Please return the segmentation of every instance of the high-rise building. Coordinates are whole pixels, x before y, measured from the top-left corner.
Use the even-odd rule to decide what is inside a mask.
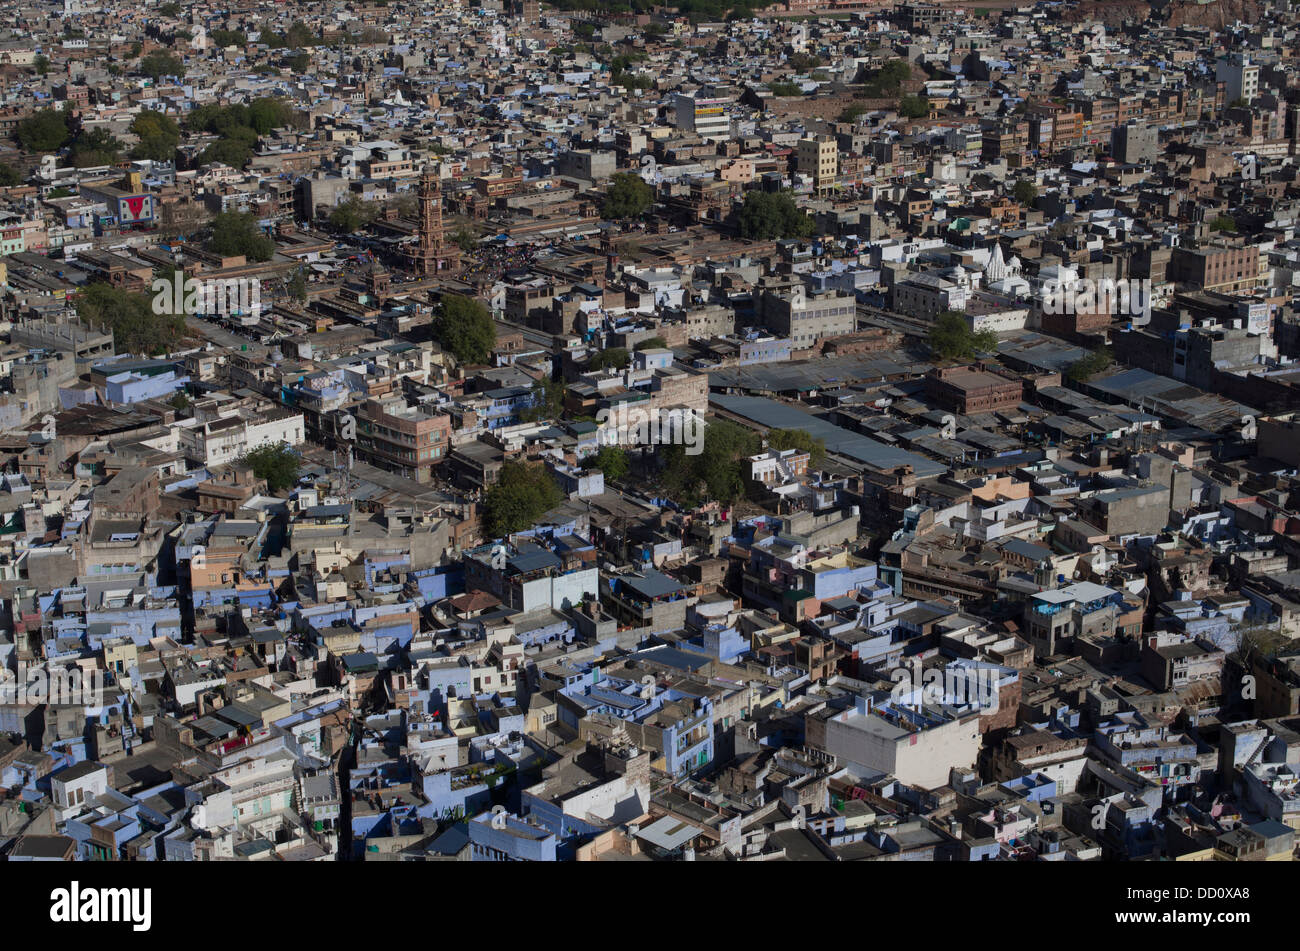
[[[1111,130],[1111,153],[1114,161],[1125,164],[1153,164],[1158,158],[1158,131],[1156,127],[1139,122],[1128,122]]]
[[[688,94],[677,94],[674,99],[675,111],[675,127],[681,130],[694,132],[703,137],[713,139],[730,137],[730,120],[726,113],[726,106],[731,102],[730,98],[717,96],[706,90],[699,90]]]
[[[1240,99],[1250,102],[1259,95],[1259,66],[1252,63],[1247,55],[1240,53],[1233,53],[1219,58],[1216,62],[1215,81],[1225,83],[1225,102],[1229,103]]]
[[[838,145],[835,137],[828,135],[816,135],[799,140],[797,151],[797,166],[798,172],[811,178],[814,191],[821,192],[835,186],[838,174]]]

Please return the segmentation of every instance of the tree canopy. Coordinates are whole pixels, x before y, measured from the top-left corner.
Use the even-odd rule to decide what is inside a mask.
[[[291,487],[296,484],[301,461],[299,454],[291,447],[285,443],[275,444],[268,443],[248,451],[237,459],[238,464],[250,467],[257,478],[266,480],[270,491],[277,492]]]
[[[532,389],[533,404],[519,413],[522,422],[533,422],[543,419],[556,419],[563,416],[565,392],[565,387],[562,382],[548,378],[543,378],[534,382]]]
[[[215,216],[210,225],[210,236],[207,243],[208,249],[214,253],[229,256],[243,255],[249,262],[262,262],[270,260],[275,250],[275,242],[259,228],[256,217],[252,213],[224,212]]]
[[[929,115],[930,109],[930,102],[925,96],[917,95],[909,95],[901,98],[898,109],[901,115],[906,118],[923,118]]]
[[[1102,348],[1091,352],[1079,360],[1071,364],[1067,370],[1067,378],[1072,381],[1082,382],[1110,368],[1114,361],[1113,356],[1109,348]]]
[[[287,282],[286,291],[289,297],[300,302],[306,302],[308,298],[308,293],[306,275],[304,269],[300,267],[294,270]]]
[[[120,160],[122,146],[120,141],[104,128],[97,128],[89,130],[84,130],[76,136],[69,153],[69,161],[74,167],[83,168],[114,164]]]
[[[766,435],[769,448],[780,450],[794,449],[810,453],[810,463],[815,466],[820,465],[825,457],[825,445],[824,440],[804,430],[792,429],[773,429]]]
[[[216,47],[223,48],[232,46],[243,47],[248,45],[247,35],[241,31],[221,29],[216,29],[211,31],[209,35]]]
[[[294,124],[298,116],[290,105],[272,97],[262,97],[247,105],[240,104],[224,105],[211,104],[199,106],[186,115],[184,124],[187,131],[212,133],[219,136],[219,140],[208,146],[198,158],[198,164],[217,162],[241,169],[248,162],[258,137],[276,129]]]
[[[662,449],[660,455],[663,466],[660,478],[661,487],[670,498],[687,505],[694,505],[705,499],[729,503],[742,496],[745,485],[742,464],[745,459],[759,451],[759,439],[756,433],[729,420],[715,419],[709,421],[705,429],[702,451],[695,455],[687,454],[685,445],[671,444]]]
[[[939,314],[928,336],[928,344],[934,356],[943,359],[972,359],[981,351],[987,352],[995,350],[998,342],[996,333],[987,330],[976,332],[971,329],[964,316],[958,312],[946,311]]]
[[[180,138],[180,128],[176,121],[165,114],[152,110],[144,110],[135,117],[130,128],[140,141],[131,150],[131,158],[169,161],[174,158]]]
[[[630,464],[626,450],[619,446],[604,446],[593,456],[586,461],[586,468],[590,470],[597,469],[601,471],[607,481],[615,481],[625,479],[630,470]]]
[[[815,221],[798,207],[792,194],[787,191],[772,193],[759,190],[749,190],[739,214],[739,225],[741,237],[762,240],[811,237],[816,231]]]
[[[494,539],[532,527],[540,517],[563,502],[563,493],[543,464],[508,461],[501,468],[498,481],[487,490],[484,499],[484,524],[487,534]]]
[[[467,254],[472,252],[478,248],[478,240],[473,232],[465,226],[460,226],[451,236],[451,240],[459,247],[461,251]]]
[[[442,297],[438,312],[433,322],[433,333],[435,340],[461,364],[482,364],[487,362],[496,340],[495,326],[489,312],[482,302],[462,295],[447,294]]]
[[[602,208],[602,214],[605,218],[616,219],[634,218],[642,214],[654,203],[654,190],[636,173],[619,173],[612,176],[611,183],[607,189]]]
[[[626,348],[610,348],[596,352],[590,357],[587,365],[589,371],[601,370],[607,368],[622,369],[628,366],[631,358]]]
[[[1034,183],[1026,179],[1018,180],[1013,188],[1013,197],[1020,204],[1026,206],[1032,206],[1038,195],[1038,191]]]
[[[185,67],[183,61],[178,57],[162,51],[155,51],[143,57],[139,62],[138,71],[142,74],[157,82],[164,77],[170,77],[182,78],[185,74]]]
[[[372,203],[365,202],[356,195],[349,195],[331,211],[328,220],[329,226],[335,231],[346,234],[359,231],[376,218],[377,211]]]
[[[875,99],[892,98],[900,93],[903,83],[911,78],[911,66],[903,59],[893,59],[878,69],[863,76],[865,88],[863,92],[864,98]]]
[[[183,317],[166,313],[155,313],[152,298],[144,293],[132,293],[104,282],[95,282],[88,285],[78,294],[75,304],[78,315],[92,326],[112,332],[117,351],[152,356],[171,352],[177,348],[186,331]]]
[[[25,149],[36,152],[52,152],[62,147],[71,137],[64,113],[54,109],[44,109],[36,112],[19,122],[15,131],[15,136],[20,145]]]
[[[851,103],[843,108],[837,116],[836,121],[843,123],[853,123],[868,111],[867,105],[860,103]]]

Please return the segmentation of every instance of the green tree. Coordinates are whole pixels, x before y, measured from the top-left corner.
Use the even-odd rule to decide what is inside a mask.
[[[433,322],[433,338],[461,364],[485,364],[496,341],[495,326],[487,309],[481,301],[460,295],[447,294],[442,297],[438,312]]]
[[[265,97],[255,100],[248,108],[248,125],[259,135],[265,135],[277,128],[285,127],[291,124],[293,109],[278,99]]]
[[[130,157],[140,159],[151,159],[157,161],[167,161],[173,159],[180,139],[180,130],[176,120],[164,114],[153,110],[144,110],[136,116],[131,125],[131,131],[140,139],[132,149]]]
[[[951,360],[960,359],[972,359],[980,352],[990,352],[995,350],[998,342],[996,334],[988,330],[973,332],[962,313],[951,311],[944,311],[939,314],[928,336],[928,343],[933,355],[941,359]]]
[[[1109,348],[1101,348],[1072,363],[1067,370],[1067,378],[1072,381],[1083,382],[1108,369],[1114,364],[1113,355]]]
[[[638,351],[650,349],[661,349],[667,347],[667,343],[663,337],[657,335],[645,339],[635,344],[634,349]]]
[[[1029,207],[1033,205],[1038,196],[1038,190],[1034,183],[1026,179],[1018,180],[1013,188],[1012,195],[1016,202],[1024,206]]]
[[[653,84],[651,77],[645,74],[636,74],[628,72],[619,72],[611,75],[611,84],[627,90],[646,90],[651,88]]]
[[[198,165],[218,163],[235,168],[241,168],[249,161],[252,151],[252,141],[233,136],[228,138],[224,138],[207,146],[198,157]]]
[[[853,123],[868,111],[866,105],[859,103],[851,103],[844,108],[838,115],[836,121],[843,123]]]
[[[296,21],[286,30],[285,39],[288,46],[300,48],[305,47],[312,47],[317,45],[319,38],[310,28],[300,21]]]
[[[304,268],[298,268],[294,270],[287,283],[287,292],[290,298],[304,303],[308,299],[307,284]]]
[[[210,233],[207,245],[209,251],[225,256],[243,255],[249,262],[264,262],[271,259],[275,251],[275,242],[258,227],[256,218],[252,213],[224,212],[215,216],[209,226]]]
[[[152,298],[146,294],[130,292],[103,282],[95,282],[86,286],[77,296],[75,303],[77,314],[92,326],[111,332],[118,352],[141,354],[152,356],[167,353],[176,349],[185,333],[184,319],[176,315],[155,312]]]
[[[802,89],[795,83],[787,81],[770,82],[768,87],[774,97],[797,97],[802,95]]]
[[[824,460],[826,451],[824,440],[804,430],[792,429],[777,429],[769,431],[767,438],[769,448],[780,450],[794,449],[809,453],[811,465],[818,466]]]
[[[509,461],[502,466],[497,482],[488,489],[484,498],[484,526],[488,536],[498,538],[533,527],[539,518],[562,503],[564,497],[558,486],[543,464]]]
[[[460,249],[464,253],[468,254],[476,250],[478,246],[478,242],[473,232],[466,227],[462,226],[452,234],[451,239]]]
[[[795,53],[788,58],[787,65],[797,73],[807,72],[824,64],[819,56],[811,54],[799,53]]]
[[[756,433],[730,421],[715,418],[707,423],[702,450],[696,455],[687,454],[685,445],[671,444],[661,451],[662,471],[660,479],[664,491],[672,498],[687,505],[694,505],[706,498],[728,504],[742,495],[744,489],[743,460],[759,451],[759,439]]]
[[[241,31],[218,29],[212,31],[209,35],[217,48],[226,48],[231,46],[244,47],[248,44],[247,35]]]
[[[623,219],[639,217],[654,203],[654,190],[636,173],[618,173],[613,176],[607,189],[602,207],[602,216],[611,219]]]
[[[179,15],[181,8],[180,3],[170,2],[160,6],[158,9],[159,14],[165,17],[175,17]]]
[[[0,164],[0,187],[11,187],[16,186],[22,183],[23,179],[19,172],[10,165],[6,164]]]
[[[34,113],[18,123],[15,133],[18,142],[25,150],[36,152],[52,152],[62,147],[70,137],[65,115],[61,112],[53,109],[45,109]]]
[[[544,419],[557,419],[563,415],[566,388],[562,382],[545,377],[534,382],[532,388],[533,404],[520,412],[520,419],[524,422],[533,422]]]
[[[171,54],[160,51],[155,51],[142,58],[138,68],[140,73],[157,82],[164,77],[171,77],[182,78],[185,73],[185,68],[182,60]]]
[[[604,446],[592,457],[587,460],[585,465],[588,470],[597,469],[602,472],[606,480],[613,482],[625,479],[630,470],[630,463],[627,452],[620,446]]]
[[[285,64],[291,71],[297,74],[302,74],[306,73],[310,70],[312,63],[311,56],[303,50],[292,55],[286,59]]]
[[[816,231],[815,221],[798,207],[792,194],[787,191],[772,193],[754,189],[747,192],[744,203],[739,213],[739,227],[741,236],[748,239],[764,240],[811,237]]]
[[[50,67],[50,62],[47,56],[42,55],[38,55],[33,62],[35,70],[38,74],[43,76],[48,74]]]
[[[880,99],[896,97],[901,91],[903,84],[911,78],[911,67],[905,60],[893,59],[876,71],[868,73],[864,78],[864,97],[870,99]]]
[[[1235,220],[1231,216],[1224,214],[1218,215],[1209,222],[1209,229],[1213,232],[1235,232],[1237,228]]]
[[[631,358],[626,348],[609,348],[595,353],[589,358],[587,366],[588,371],[596,371],[608,368],[623,369],[629,365]]]
[[[357,232],[370,223],[376,215],[376,210],[371,203],[367,203],[355,195],[349,195],[332,210],[328,219],[330,227],[336,231],[344,234]]]
[[[899,113],[906,118],[923,118],[928,116],[930,111],[929,101],[926,97],[918,95],[903,96],[899,104]]]
[[[265,26],[259,30],[258,37],[258,43],[265,45],[270,49],[282,49],[289,45],[284,34],[278,33],[269,26]]]
[[[79,168],[114,164],[120,160],[121,150],[121,142],[104,128],[97,128],[83,132],[75,138],[69,154],[69,160],[72,165]]]
[[[236,459],[238,465],[250,467],[257,478],[266,480],[270,491],[275,492],[290,488],[296,484],[302,457],[286,443],[273,444],[268,443],[248,451]]]
[[[184,411],[190,407],[191,401],[183,390],[177,390],[168,402],[170,405],[178,411]]]

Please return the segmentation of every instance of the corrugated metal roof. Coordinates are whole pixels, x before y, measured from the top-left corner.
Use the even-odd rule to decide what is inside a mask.
[[[921,476],[940,475],[948,470],[945,464],[905,450],[890,446],[875,439],[843,429],[794,407],[761,397],[712,395],[709,402],[725,410],[769,428],[782,429],[801,429],[822,440],[828,451],[853,459],[880,470],[888,470],[905,465],[911,465],[915,473]]]

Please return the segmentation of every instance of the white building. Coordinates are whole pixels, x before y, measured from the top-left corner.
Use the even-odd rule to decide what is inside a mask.
[[[108,788],[108,767],[93,761],[83,761],[72,766],[51,777],[51,794],[55,807],[60,811],[62,819],[74,815],[83,810],[94,798],[107,792]]]
[[[951,719],[928,707],[918,710],[903,708],[874,708],[866,698],[858,697],[854,708],[838,713],[826,722],[826,750],[843,763],[847,761],[870,771],[891,775],[904,783],[932,790],[948,782],[950,768],[967,768],[974,764],[980,747],[978,714]]]
[[[201,421],[192,418],[179,421],[175,424],[179,429],[181,447],[189,458],[201,465],[220,465],[232,462],[248,451],[264,445],[286,444],[296,446],[305,442],[304,419],[301,414],[272,413],[265,416],[249,418],[237,412],[216,419]]]
[[[1231,103],[1239,98],[1249,102],[1259,95],[1259,65],[1251,63],[1250,58],[1243,53],[1233,53],[1219,58],[1216,62],[1215,75],[1216,82],[1225,82],[1225,101]]]
[[[730,121],[725,109],[731,102],[730,98],[710,95],[704,89],[688,94],[678,94],[674,96],[675,116],[675,127],[681,130],[694,132],[705,138],[730,138]]]

